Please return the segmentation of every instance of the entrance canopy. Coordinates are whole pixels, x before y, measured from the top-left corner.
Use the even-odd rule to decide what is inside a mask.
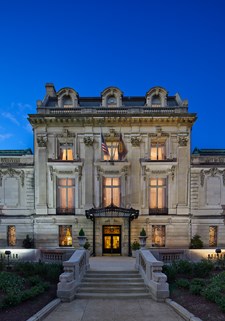
[[[101,217],[117,217],[128,218],[131,220],[138,218],[139,214],[139,210],[136,210],[132,208],[129,209],[115,206],[116,205],[112,204],[107,207],[101,208],[93,208],[89,210],[86,210],[86,216],[87,218],[92,220],[92,222],[94,218]]]

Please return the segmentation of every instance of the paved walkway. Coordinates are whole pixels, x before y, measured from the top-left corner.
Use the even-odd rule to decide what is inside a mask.
[[[46,321],[184,321],[184,319],[177,314],[172,308],[165,303],[159,303],[150,299],[126,300],[119,300],[97,299],[92,300],[88,299],[78,299],[68,303],[60,303],[60,305],[43,320]],[[135,259],[126,257],[96,257],[94,258],[90,258],[90,264],[91,270],[117,271],[124,270],[134,270]]]

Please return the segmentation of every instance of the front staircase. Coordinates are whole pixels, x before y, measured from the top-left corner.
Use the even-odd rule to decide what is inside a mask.
[[[75,298],[80,299],[119,299],[130,299],[134,298],[137,299],[141,299],[145,298],[147,299],[151,297],[147,287],[146,287],[142,278],[137,271],[99,271],[89,270],[85,275],[80,285],[76,294]]]

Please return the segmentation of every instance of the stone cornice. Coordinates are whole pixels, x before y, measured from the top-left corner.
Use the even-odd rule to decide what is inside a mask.
[[[161,115],[161,116],[153,114],[150,116],[142,115],[144,116],[133,116],[128,113],[126,117],[116,116],[107,117],[95,116],[86,116],[74,115],[76,116],[68,115],[58,115],[57,117],[36,115],[29,115],[29,121],[33,127],[46,126],[57,126],[61,124],[69,126],[71,125],[82,126],[88,125],[89,126],[98,126],[121,125],[129,125],[127,126],[136,125],[145,126],[151,124],[158,124],[167,125],[182,124],[191,127],[196,119],[196,115],[194,114],[181,115],[177,116],[173,115]]]

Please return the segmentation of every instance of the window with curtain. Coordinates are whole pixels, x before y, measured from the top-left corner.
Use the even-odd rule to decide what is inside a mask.
[[[149,198],[150,202],[149,205],[150,210],[150,214],[166,214],[168,213],[167,204],[167,192],[166,179],[164,178],[151,178],[150,180],[149,193]]]
[[[166,153],[165,142],[152,142],[151,144],[150,159],[153,160],[165,160],[166,158]]]
[[[71,178],[58,178],[57,181],[57,213],[60,214],[74,214],[75,212],[75,179]]]
[[[70,225],[60,225],[59,228],[59,246],[72,246],[72,226]]]
[[[15,225],[9,225],[7,228],[7,240],[8,246],[15,246],[16,244],[16,229]]]
[[[209,246],[212,247],[216,247],[217,245],[217,226],[210,226],[209,229]]]
[[[72,160],[74,159],[73,154],[73,144],[71,143],[61,143],[59,147],[59,158],[62,160]]]
[[[152,246],[157,247],[165,247],[165,226],[163,225],[153,225],[152,228]]]
[[[104,207],[108,206],[112,204],[119,207],[120,205],[120,188],[121,190],[120,183],[120,178],[106,177],[103,180],[103,205]]]

